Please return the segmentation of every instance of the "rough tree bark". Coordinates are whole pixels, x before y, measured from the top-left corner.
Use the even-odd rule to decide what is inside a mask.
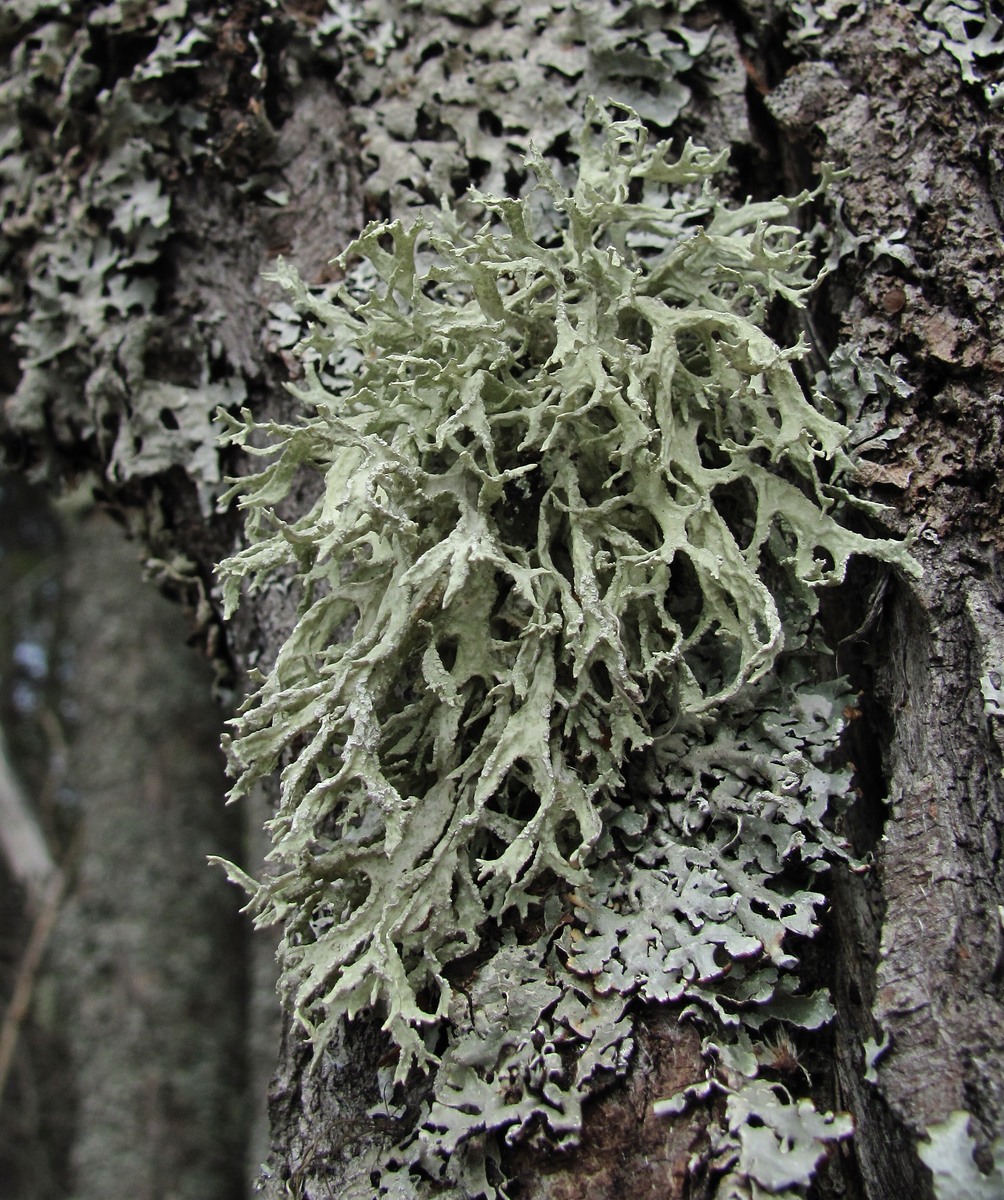
[[[791,144],[847,165],[847,220],[856,229],[904,229],[918,252],[914,271],[885,259],[850,275],[826,297],[840,336],[859,339],[880,354],[905,353],[915,391],[901,417],[905,433],[874,481],[877,493],[892,501],[899,526],[918,535],[925,576],[916,588],[896,587],[869,639],[867,708],[880,757],[881,775],[861,798],[876,866],[870,880],[841,879],[832,907],[838,958],[837,1078],[859,1125],[854,1147],[867,1195],[927,1194],[925,1172],[917,1166],[913,1139],[953,1109],[968,1109],[988,1137],[1001,1129],[1000,852],[1001,810],[1000,709],[986,702],[987,685],[1002,656],[999,477],[1002,440],[999,333],[1000,200],[994,175],[1001,128],[959,82],[948,57],[920,55],[912,45],[911,15],[896,6],[876,6],[865,20],[828,38],[824,60],[792,71],[765,102]],[[883,1027],[893,1048],[879,1064],[876,1088],[863,1083],[859,1045]]]
[[[813,38],[785,43],[800,6],[750,2],[695,5],[689,19],[714,33],[705,57],[691,75],[694,96],[672,132],[733,149],[735,191],[770,195],[806,186],[821,160],[847,168],[824,219],[844,222],[865,247],[844,257],[813,300],[810,329],[820,360],[846,343],[889,362],[898,354],[912,391],[894,396],[884,421],[898,430],[859,484],[889,506],[887,524],[912,538],[925,572],[919,584],[894,579],[878,589],[864,570],[846,586],[830,617],[844,670],[863,695],[850,743],[860,793],[846,826],[856,852],[872,863],[867,873],[834,869],[823,947],[812,961],[815,978],[831,988],[838,1015],[831,1029],[802,1047],[820,1107],[849,1110],[857,1133],[829,1159],[816,1184],[820,1194],[868,1198],[935,1195],[917,1148],[926,1130],[965,1109],[982,1159],[1004,1124],[1004,878],[1001,874],[1004,622],[999,475],[1004,454],[1001,239],[1004,132],[982,89],[967,82],[914,7],[880,2],[841,5]],[[245,2],[211,26],[217,45],[195,71],[216,156],[168,181],[172,238],[145,352],[149,377],[197,386],[207,353],[211,380],[237,377],[258,412],[282,414],[285,366],[271,344],[261,271],[280,250],[311,279],[361,225],[367,212],[362,148],[355,144],[351,104],[390,105],[399,97],[392,79],[379,96],[352,96],[331,63],[305,54],[302,34],[318,21],[320,5],[289,5],[277,22],[265,6]],[[644,1013],[632,1073],[591,1106],[580,1150],[562,1159],[517,1147],[506,1164],[527,1198],[692,1197],[713,1193],[713,1176],[690,1169],[706,1148],[707,1113],[655,1119],[651,1102],[703,1077],[698,1036],[667,1011]],[[298,1036],[286,1025],[271,1095],[272,1152],[263,1190],[268,1197],[335,1197],[369,1172],[373,1151],[388,1135],[385,1120],[368,1115],[379,1099],[376,1068],[387,1048],[376,1022],[361,1017],[316,1070]],[[207,515],[183,469],[106,473],[112,439],[59,397],[43,415],[26,416],[23,396],[11,406],[9,442],[25,459],[103,473],[105,492],[132,511],[163,559],[179,551],[190,561],[189,596],[208,595],[213,566],[237,536],[235,519]],[[293,621],[291,599],[277,586],[226,631],[226,652],[241,671],[273,656]],[[279,209],[248,183],[256,172],[287,194]],[[865,1041],[889,1044],[865,1080]],[[128,65],[114,56],[98,63],[109,85]],[[15,253],[27,254],[28,234],[12,235]]]

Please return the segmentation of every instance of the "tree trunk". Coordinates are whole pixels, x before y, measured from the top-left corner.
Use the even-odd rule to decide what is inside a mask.
[[[856,440],[871,443],[856,486],[888,506],[882,521],[909,539],[925,573],[918,582],[857,569],[826,613],[839,664],[861,696],[848,741],[858,795],[843,828],[867,870],[833,866],[820,948],[802,950],[813,981],[830,988],[837,1015],[827,1031],[797,1036],[818,1109],[850,1112],[856,1133],[833,1149],[812,1183],[819,1196],[935,1197],[924,1137],[964,1111],[981,1169],[1004,1122],[1004,889],[1000,869],[1004,630],[999,479],[1004,431],[1001,391],[1001,120],[991,105],[995,47],[951,16],[963,4],[684,3],[652,7],[644,38],[669,31],[660,73],[642,83],[589,47],[616,27],[614,7],[593,4],[574,38],[512,67],[522,87],[491,91],[492,72],[537,16],[563,29],[567,6],[494,8],[459,2],[426,7],[240,4],[218,15],[192,6],[109,6],[106,17],[18,4],[0,27],[9,54],[3,104],[11,139],[1,180],[7,297],[2,335],[17,347],[21,372],[8,380],[8,443],[22,465],[50,477],[87,470],[142,530],[159,559],[185,558],[175,586],[198,608],[208,640],[239,672],[270,665],[296,619],[295,598],[281,581],[241,609],[221,640],[211,570],[240,538],[237,516],[213,513],[223,473],[250,468],[213,447],[209,416],[216,403],[286,420],[293,317],[260,273],[282,252],[312,284],[331,278],[328,260],[382,207],[394,215],[467,185],[519,186],[508,161],[531,136],[560,159],[586,87],[629,100],[674,136],[731,148],[734,195],[792,193],[812,184],[823,161],[846,169],[821,206],[833,269],[813,298],[806,327],[817,368],[852,361],[892,364],[909,385],[857,380]],[[589,1104],[578,1150],[501,1146],[497,1185],[524,1197],[711,1197],[736,1159],[714,1155],[722,1104],[699,1104],[680,1116],[654,1116],[652,1104],[706,1078],[699,1034],[670,1007],[639,1011],[632,1068]],[[381,1167],[422,1104],[421,1084],[406,1094],[400,1116],[371,1115],[389,1100],[381,1084],[389,1050],[377,1016],[362,1014],[317,1062],[288,1016],[270,1100],[273,1149],[261,1186],[266,1197],[400,1195],[381,1191]],[[307,480],[278,515],[293,519],[312,496]],[[468,1194],[419,1179],[414,1196]]]
[[[825,59],[792,71],[766,101],[785,135],[850,169],[840,187],[850,228],[885,235],[901,228],[916,260],[908,266],[887,253],[849,273],[841,292],[829,295],[830,329],[883,355],[904,353],[914,391],[897,420],[905,432],[872,482],[904,529],[914,533],[926,574],[917,586],[896,586],[868,642],[869,711],[882,769],[861,800],[875,862],[873,879],[840,882],[833,906],[839,955],[833,980],[838,999],[837,1076],[858,1125],[855,1148],[867,1195],[930,1194],[925,1170],[917,1165],[916,1139],[955,1110],[969,1111],[973,1136],[993,1139],[1001,1128],[1000,851],[1001,791],[1000,705],[994,696],[1002,646],[999,495],[990,482],[1000,473],[1002,422],[997,291],[983,264],[1001,239],[994,161],[1001,128],[974,89],[963,86],[948,54],[919,54],[916,18],[898,6],[875,6],[864,20],[835,31],[825,44]],[[890,1041],[874,1087],[863,1082],[861,1047],[867,1037]]]
[[[221,804],[225,784],[217,745],[218,719],[209,694],[211,672],[184,643],[189,622],[143,580],[135,552],[109,518],[95,513],[69,530],[66,579],[71,670],[68,692],[73,714],[68,776],[81,807],[71,857],[72,889],[53,940],[53,966],[60,979],[56,1016],[69,1048],[69,1083],[76,1096],[76,1123],[71,1163],[74,1198],[240,1197],[244,1190],[241,1150],[247,1124],[243,1075],[245,1026],[243,940],[223,890],[205,867],[206,854],[234,841],[235,828]]]

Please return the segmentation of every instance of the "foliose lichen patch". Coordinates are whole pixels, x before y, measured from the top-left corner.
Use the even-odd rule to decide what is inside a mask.
[[[688,77],[709,45],[712,28],[707,20],[695,20],[696,0],[638,0],[617,6],[602,0],[539,0],[486,5],[477,0],[435,0],[431,3],[389,3],[384,0],[331,0],[309,31],[311,54],[338,67],[358,130],[371,195],[388,199],[391,213],[465,191],[470,181],[492,192],[515,191],[528,176],[523,161],[528,136],[532,135],[546,157],[572,151],[578,123],[588,96],[612,97],[631,106],[648,124],[668,129],[676,120],[692,95]]]
[[[192,82],[217,50],[220,23],[182,0],[160,3],[50,4],[18,0],[0,14],[0,44],[6,52],[0,67],[0,338],[11,353],[4,380],[6,424],[16,435],[36,444],[50,432],[49,456],[57,446],[80,466],[99,467],[117,485],[183,468],[197,489],[204,513],[210,513],[222,479],[211,417],[218,405],[238,406],[246,397],[245,381],[231,363],[222,365],[215,327],[223,313],[193,312],[183,333],[164,316],[163,294],[170,271],[169,240],[176,235],[171,189],[179,174],[212,159],[208,98]],[[159,362],[166,342],[172,342],[169,367]]]

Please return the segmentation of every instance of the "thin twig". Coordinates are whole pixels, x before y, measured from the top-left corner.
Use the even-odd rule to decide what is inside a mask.
[[[24,888],[29,913],[34,918],[30,934],[18,967],[10,1002],[0,1024],[0,1099],[3,1094],[13,1062],[20,1030],[30,1007],[36,977],[51,933],[56,921],[65,886],[65,875],[56,865],[43,832],[10,764],[3,738],[0,731],[0,849],[7,861],[11,876]]]
[[[0,1100],[3,1095],[12,1064],[21,1027],[30,1007],[35,981],[51,933],[57,919],[65,885],[64,873],[55,868],[39,906],[17,973],[11,999],[0,1025]]]
[[[44,834],[10,764],[3,737],[0,731],[0,847],[12,875],[25,889],[32,909],[38,910],[48,893],[50,880],[58,871]]]

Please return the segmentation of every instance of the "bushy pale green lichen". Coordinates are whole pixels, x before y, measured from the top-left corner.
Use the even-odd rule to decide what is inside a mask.
[[[817,589],[840,581],[852,554],[871,554],[914,569],[903,547],[850,530],[840,480],[846,431],[803,393],[793,368],[803,350],[779,346],[764,329],[772,303],[800,304],[810,287],[808,256],[790,216],[809,197],[729,206],[712,184],[726,159],[688,144],[679,157],[649,139],[634,113],[615,121],[592,105],[578,146],[579,180],[569,193],[535,151],[526,160],[540,191],[528,200],[476,195],[486,222],[471,230],[446,206],[435,219],[369,226],[337,261],[347,273],[366,263],[368,290],[345,283],[321,297],[285,266],[275,276],[313,324],[299,351],[306,376],[290,389],[300,410],[288,425],[225,416],[227,440],[267,459],[261,471],[233,486],[247,515],[248,546],[222,565],[226,607],[285,571],[303,588],[299,622],[237,721],[228,749],[237,795],[281,769],[281,803],[271,824],[273,873],[257,884],[232,867],[261,923],[282,922],[283,987],[318,1054],[344,1019],[375,1006],[397,1047],[393,1082],[420,1066],[435,1076],[417,1138],[397,1164],[458,1180],[470,1195],[497,1194],[484,1170],[484,1133],[576,1140],[583,1097],[630,1059],[632,1000],[676,1001],[738,1045],[767,1020],[817,1027],[831,1012],[825,997],[800,992],[787,937],[812,933],[821,896],[811,882],[841,848],[827,821],[848,780],[826,766],[841,726],[842,689],[812,682]],[[317,499],[303,515],[280,519],[275,508],[304,477],[315,478]]]

